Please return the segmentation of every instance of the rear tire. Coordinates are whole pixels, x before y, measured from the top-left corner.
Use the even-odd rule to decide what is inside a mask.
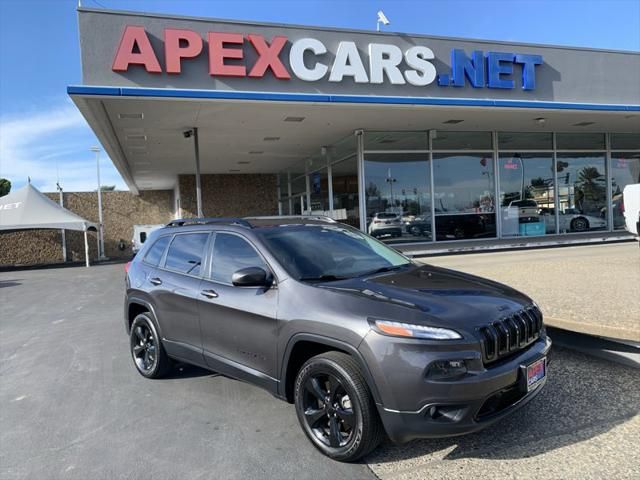
[[[352,462],[373,451],[380,443],[384,437],[384,430],[370,392],[358,365],[350,355],[339,352],[328,352],[309,359],[301,368],[297,375],[294,387],[294,397],[297,416],[303,430],[311,442],[320,452],[337,461]]]
[[[171,366],[171,362],[164,349],[154,321],[147,311],[136,316],[132,324],[130,331],[130,350],[135,367],[141,375],[147,378],[154,379],[163,377],[169,370]]]

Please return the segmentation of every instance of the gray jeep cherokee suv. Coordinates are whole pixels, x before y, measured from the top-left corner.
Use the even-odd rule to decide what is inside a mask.
[[[546,357],[551,344],[544,329],[541,311],[527,296],[499,283],[441,268],[415,263],[387,246],[353,228],[322,217],[265,217],[238,219],[201,219],[177,220],[154,232],[128,267],[126,281],[125,322],[134,364],[143,377],[158,378],[168,371],[173,360],[189,363],[258,385],[295,406],[298,418],[307,437],[321,452],[339,461],[353,461],[375,449],[385,434],[398,443],[417,438],[456,435],[479,430],[527,403],[540,392],[546,380]]]

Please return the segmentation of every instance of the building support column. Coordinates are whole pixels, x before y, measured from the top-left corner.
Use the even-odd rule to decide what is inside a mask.
[[[311,207],[310,181],[310,174],[306,172],[305,176],[306,190],[306,196],[305,194],[306,201],[306,211],[303,207],[302,211],[302,215],[306,214],[307,211],[310,216],[312,210]],[[304,207],[304,201],[302,206]]]
[[[289,208],[288,215],[292,215],[293,213],[293,205],[292,194],[291,175],[291,171],[287,172],[287,182],[288,202],[288,206]]]
[[[88,240],[87,231],[85,228],[84,233],[84,237],[85,255],[85,259],[86,267],[88,267],[90,266],[89,259],[89,249]]]
[[[333,189],[332,180],[332,158],[331,153],[329,147],[323,147],[323,152],[325,153],[327,164],[328,200],[328,208],[332,218],[335,218],[334,207]]]
[[[556,134],[554,131],[552,134],[553,160],[553,172],[554,194],[554,204],[556,229],[555,230],[556,235],[560,234],[560,223],[559,218],[560,200],[559,198],[560,188],[558,184],[558,170],[557,149]],[[546,225],[545,227],[545,233],[546,231]]]
[[[606,202],[608,231],[613,232],[615,228],[613,213],[613,200],[612,169],[610,137],[610,133],[606,133],[605,136],[606,147],[605,170],[605,176],[607,183],[606,192],[607,198]]]
[[[199,149],[198,132],[198,128],[194,126],[193,130],[194,144],[195,161],[196,171],[196,193],[197,213],[197,217],[201,218],[204,217],[202,205],[202,194],[201,181],[200,166]]]
[[[497,131],[492,131],[492,143],[493,149],[492,156],[492,160],[494,171],[494,209],[496,229],[496,237],[501,240],[502,236],[502,214],[500,194],[500,175],[498,149],[498,136]],[[521,161],[521,172],[524,176],[524,165]],[[522,188],[520,192],[524,192],[524,188]]]
[[[434,169],[434,161],[432,149],[432,141],[435,136],[438,132],[435,130],[428,130],[428,136],[427,140],[429,153],[428,153],[430,173],[430,204],[431,226],[431,242],[434,243],[436,242],[436,226],[435,203],[435,192]]]
[[[366,233],[367,229],[366,220],[366,199],[364,163],[364,143],[363,130],[356,130],[354,133],[356,137],[357,147],[357,165],[358,187],[359,210],[360,230]]]
[[[281,189],[281,183],[280,185],[281,179],[281,175],[277,173],[277,194],[278,212],[278,216],[282,216],[282,203],[281,198],[282,194]]]
[[[174,188],[174,219],[178,219],[182,217],[181,206],[181,202],[180,179],[180,175],[176,175],[176,182]]]

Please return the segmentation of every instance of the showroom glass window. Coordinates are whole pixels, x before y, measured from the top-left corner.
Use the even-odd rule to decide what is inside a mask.
[[[359,205],[358,184],[357,161],[355,154],[345,159],[332,165],[332,181],[335,218],[340,221],[359,229]]]
[[[441,241],[486,238],[496,237],[495,193],[495,174],[494,170],[491,132],[467,132],[437,131],[432,139],[433,161],[434,205],[436,240]]]
[[[498,139],[499,158],[498,162],[499,194],[499,212],[503,237],[536,236],[556,233],[555,198],[553,158],[553,141],[551,132],[499,132]],[[547,150],[538,153],[531,150]]]
[[[640,183],[640,134],[628,134],[611,134],[611,170],[613,225],[614,229],[624,229],[625,223],[623,212],[623,190],[626,185]],[[620,149],[628,150],[630,151],[619,151]]]
[[[180,273],[196,276],[200,274],[203,255],[204,247],[208,239],[209,233],[190,233],[188,234],[180,234],[176,235],[170,245],[166,255],[165,268]]]
[[[310,196],[311,201],[310,208],[312,214],[319,214],[324,215],[329,209],[328,182],[328,171],[326,167],[309,174]]]
[[[605,170],[605,154],[590,152],[557,152],[557,192],[559,208],[559,233],[575,233],[594,230],[604,230],[607,226],[607,184]]]
[[[288,179],[286,173],[277,173],[278,190],[279,194],[278,199],[282,213],[286,215],[290,213],[288,210]]]
[[[587,133],[574,132],[570,133],[556,133],[557,160],[556,165],[557,193],[559,210],[558,215],[558,230],[560,234],[571,233],[577,233],[596,230],[605,230],[607,226],[607,181],[605,163],[605,135],[601,133]],[[587,150],[602,150],[602,152],[585,151]]]
[[[431,239],[431,203],[429,153],[365,153],[365,190],[368,234],[385,241],[423,241]]]
[[[556,233],[554,189],[553,157],[552,153],[534,153],[500,152],[498,165],[500,182],[500,211],[503,236],[534,236]]]

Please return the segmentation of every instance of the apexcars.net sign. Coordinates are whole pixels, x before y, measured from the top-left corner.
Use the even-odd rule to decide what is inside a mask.
[[[474,88],[494,88],[515,89],[515,77],[520,73],[522,89],[535,90],[536,66],[543,63],[541,55],[475,51],[469,56],[462,49],[451,49],[451,71],[437,73],[434,63],[434,52],[426,46],[416,44],[403,51],[398,45],[383,43],[368,43],[366,58],[362,58],[357,44],[352,41],[340,41],[332,61],[327,61],[328,48],[316,38],[303,38],[291,42],[288,56],[282,51],[289,41],[286,36],[276,35],[268,41],[264,36],[256,34],[210,32],[206,33],[209,76],[263,78],[268,71],[279,80],[290,80],[293,76],[302,81],[311,82],[321,81],[340,82],[349,79],[358,84],[383,84],[425,86],[435,83],[441,87],[464,87],[468,81]],[[125,28],[113,62],[112,71],[126,72],[133,66],[140,66],[150,73],[181,74],[183,62],[204,55],[205,44],[203,36],[193,30],[168,28],[164,30],[164,71],[143,27],[130,25]],[[258,59],[249,66],[245,60],[243,48],[248,42],[255,51]]]

